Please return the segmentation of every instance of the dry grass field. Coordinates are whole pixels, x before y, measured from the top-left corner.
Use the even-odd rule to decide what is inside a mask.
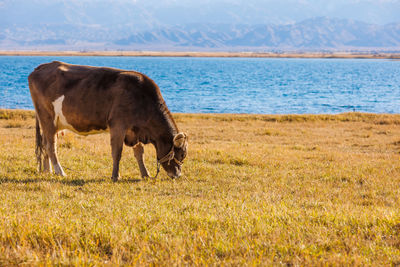
[[[336,115],[231,115],[174,114],[181,131],[189,133],[189,155],[183,166],[184,177],[171,181],[163,171],[156,180],[142,180],[131,149],[125,146],[121,166],[122,179],[116,183],[111,182],[111,160],[108,134],[85,137],[69,134],[59,137],[59,159],[69,177],[65,178],[37,173],[34,152],[34,112],[0,110],[0,265],[148,265],[353,265],[400,265],[400,115],[381,115],[352,113]],[[152,146],[146,146],[146,161],[151,173],[155,174],[155,154]]]

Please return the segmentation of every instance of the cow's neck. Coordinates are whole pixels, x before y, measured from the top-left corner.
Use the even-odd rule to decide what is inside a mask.
[[[170,112],[164,103],[161,107],[160,114],[153,119],[151,124],[152,124],[153,139],[155,142],[156,150],[158,159],[163,158],[171,149],[173,145],[173,140],[174,136],[178,133],[178,129],[176,124]]]

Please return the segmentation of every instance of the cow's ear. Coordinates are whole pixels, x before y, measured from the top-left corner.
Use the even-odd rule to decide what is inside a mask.
[[[174,146],[178,148],[182,148],[185,144],[187,139],[187,135],[184,133],[179,133],[175,135],[173,140]]]

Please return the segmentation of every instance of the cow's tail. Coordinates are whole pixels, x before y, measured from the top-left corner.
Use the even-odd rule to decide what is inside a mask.
[[[41,133],[40,125],[37,113],[36,115],[36,141],[35,152],[39,171],[42,171],[42,164],[43,146],[43,141]]]

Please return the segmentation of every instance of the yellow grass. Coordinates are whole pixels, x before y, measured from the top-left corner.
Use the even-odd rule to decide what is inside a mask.
[[[179,126],[190,135],[189,155],[183,167],[184,177],[171,181],[163,171],[157,180],[140,180],[132,150],[125,148],[121,164],[121,182],[111,183],[111,160],[108,134],[85,137],[69,134],[59,138],[59,158],[69,177],[64,178],[37,173],[34,152],[34,127],[33,112],[0,110],[0,265],[44,264],[67,265],[220,265],[400,265],[400,115],[379,115],[354,113],[335,115],[234,115],[174,114]],[[153,147],[146,146],[146,160],[151,171],[155,174],[155,156]]]

